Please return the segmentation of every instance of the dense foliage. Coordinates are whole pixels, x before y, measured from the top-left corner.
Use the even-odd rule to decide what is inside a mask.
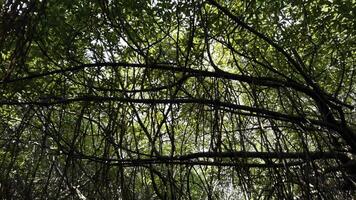
[[[355,0],[321,0],[247,0],[225,1],[214,0],[138,1],[99,0],[95,1],[75,0],[1,0],[0,21],[0,196],[5,199],[260,199],[352,199],[356,185],[356,119],[354,107],[356,103],[355,78],[356,45]]]

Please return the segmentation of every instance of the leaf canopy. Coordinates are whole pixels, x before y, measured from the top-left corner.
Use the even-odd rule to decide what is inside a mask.
[[[356,153],[355,72],[356,46],[355,1],[318,0],[294,1],[257,0],[233,1],[205,0],[169,1],[165,0],[143,1],[24,0],[0,0],[0,147],[0,193],[4,198],[95,199],[333,199],[352,199],[356,186],[355,157]]]

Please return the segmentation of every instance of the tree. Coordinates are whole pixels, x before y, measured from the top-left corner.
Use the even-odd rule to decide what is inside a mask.
[[[4,0],[1,9],[0,35],[1,59],[0,83],[1,151],[0,192],[4,198],[40,198],[159,199],[352,199],[356,185],[355,156],[356,151],[355,92],[355,7],[352,1],[219,1],[215,0],[199,1],[94,1],[72,0],[51,1],[43,0]]]

